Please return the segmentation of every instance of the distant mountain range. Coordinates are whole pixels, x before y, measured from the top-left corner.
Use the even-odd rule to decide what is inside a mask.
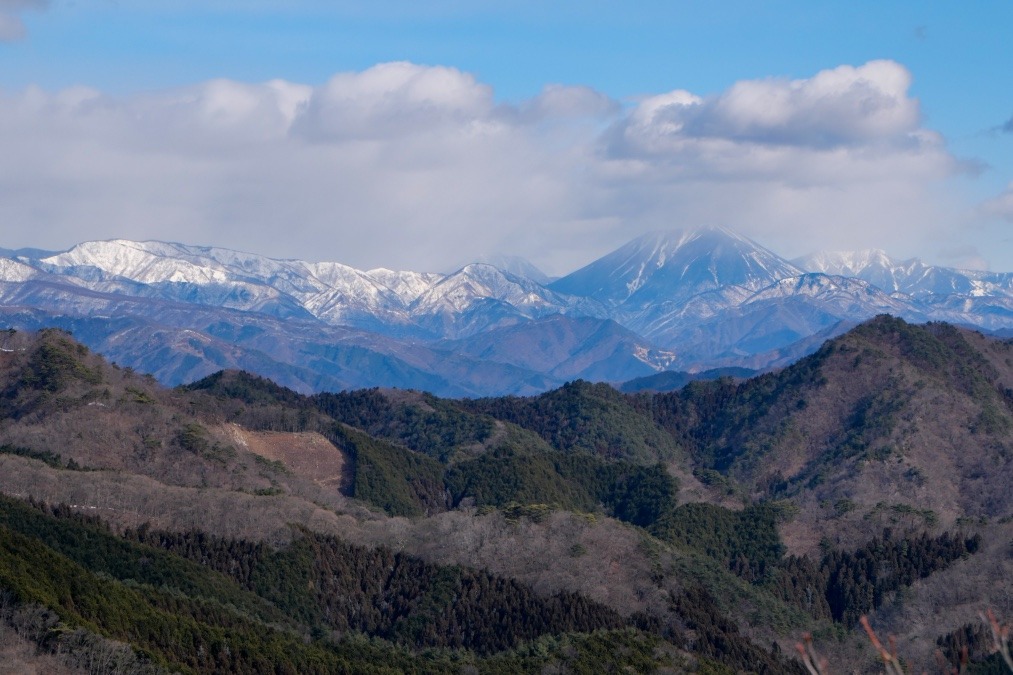
[[[17,328],[61,327],[119,364],[148,372],[169,385],[188,382],[223,368],[240,368],[261,374],[302,392],[378,386],[421,389],[449,397],[537,393],[576,378],[620,382],[677,370],[689,373],[728,368],[762,369],[785,365],[812,351],[827,339],[874,315],[890,314],[915,322],[939,320],[1001,333],[1013,329],[1013,275],[933,267],[918,260],[896,261],[883,252],[820,253],[790,261],[727,229],[708,228],[650,233],[554,282],[524,260],[502,257],[465,266],[450,274],[378,269],[363,271],[335,262],[280,260],[218,248],[122,240],[87,242],[62,252],[0,249],[0,324]]]

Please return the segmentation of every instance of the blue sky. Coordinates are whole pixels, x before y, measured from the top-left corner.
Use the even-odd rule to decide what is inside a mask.
[[[1013,83],[1011,79],[1013,3],[637,2],[245,2],[0,0],[0,103],[8,158],[0,161],[0,213],[6,234],[0,246],[65,247],[83,239],[118,237],[171,239],[236,247],[274,255],[336,260],[362,267],[444,268],[497,249],[528,257],[551,272],[561,273],[651,228],[720,224],[738,229],[781,253],[798,256],[812,248],[877,247],[939,263],[1013,270],[1013,131]],[[376,66],[403,61],[413,65],[407,71]],[[273,79],[291,88],[264,88]]]

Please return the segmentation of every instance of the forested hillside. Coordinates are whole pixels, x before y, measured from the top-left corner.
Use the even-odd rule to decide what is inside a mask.
[[[913,325],[882,316],[824,345],[817,353],[784,370],[741,381],[692,382],[674,393],[626,393],[578,381],[534,398],[451,400],[409,391],[377,389],[303,396],[245,372],[222,372],[175,391],[98,358],[61,331],[9,334],[0,357],[0,491],[0,613],[10,630],[77,666],[101,656],[125,670],[355,672],[515,672],[673,669],[677,672],[804,672],[792,646],[807,631],[833,660],[874,667],[876,655],[856,628],[860,616],[899,636],[910,660],[928,665],[938,643],[952,660],[969,641],[978,673],[1000,665],[984,644],[980,609],[1013,618],[1013,507],[1007,486],[1013,483],[1013,347],[945,324]]]

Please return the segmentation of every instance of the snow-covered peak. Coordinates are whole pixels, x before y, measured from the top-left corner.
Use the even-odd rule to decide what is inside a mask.
[[[35,269],[25,264],[18,261],[6,258],[0,258],[0,281],[9,282],[23,282],[35,277],[38,273]]]
[[[529,279],[511,274],[491,265],[480,263],[472,263],[449,275],[433,285],[415,301],[411,308],[414,314],[429,314],[465,311],[476,303],[485,300],[496,300],[509,304],[525,315],[543,314],[550,311],[561,311],[569,306],[568,299]]]
[[[787,261],[747,238],[723,228],[706,228],[652,232],[641,236],[602,258],[550,285],[554,291],[590,297],[614,303],[646,304],[680,297],[687,298],[698,293],[728,285],[759,289],[778,279],[799,274],[800,270]]]
[[[368,274],[347,265],[335,262],[303,262],[302,266],[317,279],[328,286],[341,286],[360,282],[367,283],[372,283],[373,281]]]
[[[406,271],[396,271],[384,268],[377,268],[368,271],[366,274],[398,295],[406,306],[413,302],[436,283],[443,279],[444,275],[433,273]]]
[[[818,272],[807,272],[794,277],[784,278],[754,294],[750,299],[766,299],[779,296],[802,295],[813,297],[829,292],[862,293],[879,296],[886,296],[882,291],[858,279]]]
[[[869,268],[889,269],[899,266],[886,252],[880,249],[867,249],[856,251],[821,251],[804,256],[792,262],[805,271],[846,276],[857,276]]]
[[[703,241],[719,245],[737,244],[749,248],[762,248],[758,243],[728,228],[719,226],[704,226],[695,228],[664,229],[651,231],[633,239],[625,246],[651,258],[657,259],[663,263],[666,255],[677,251],[698,241]]]
[[[267,303],[289,307],[298,306],[310,314],[331,323],[342,323],[350,316],[403,310],[405,303],[391,290],[365,273],[343,264],[331,262],[313,263],[291,260],[282,260],[222,248],[194,246],[158,241],[136,242],[123,239],[83,243],[67,251],[42,259],[39,263],[45,270],[83,279],[98,290],[147,294],[143,288],[127,288],[124,282],[150,286],[163,285],[161,293],[188,299],[203,298],[205,302],[239,309],[260,310]],[[179,290],[164,287],[168,283]]]
[[[336,324],[342,323],[351,311],[358,312],[374,311],[379,314],[404,309],[405,304],[396,292],[367,273],[339,263],[330,262],[302,263],[318,285],[317,292],[302,298],[303,305],[314,315]]]
[[[226,281],[229,277],[221,267],[193,263],[181,256],[180,246],[161,242],[136,242],[125,240],[108,240],[82,243],[65,252],[45,258],[39,262],[58,272],[80,267],[91,267],[111,276],[119,277],[142,283],[175,282],[180,283],[203,284]]]
[[[832,311],[842,318],[864,319],[882,313],[888,313],[899,316],[912,316],[918,313],[906,298],[892,296],[873,285],[857,278],[813,272],[794,277],[782,279],[750,297],[743,305],[767,301],[781,301],[791,298],[804,297],[811,301],[817,301],[824,311]]]
[[[995,295],[1007,295],[1013,292],[1013,275],[1009,274],[965,270],[929,265],[919,259],[897,260],[879,249],[852,251],[821,252],[808,255],[795,261],[801,267],[809,271],[853,277],[868,282],[889,293],[900,293],[916,298],[926,298],[953,295],[976,297]]]

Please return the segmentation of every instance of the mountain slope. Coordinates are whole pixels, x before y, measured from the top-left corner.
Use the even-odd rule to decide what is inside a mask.
[[[453,396],[544,390],[559,381],[536,373],[496,362],[480,361],[436,349],[428,345],[400,340],[352,328],[324,325],[315,321],[284,320],[240,311],[98,293],[64,285],[30,282],[0,288],[9,306],[0,308],[5,325],[29,331],[53,325],[71,330],[94,349],[114,356],[117,363],[153,373],[169,385],[189,382],[224,368],[243,368],[269,376],[302,391],[335,390],[377,385],[416,388]],[[86,306],[86,316],[62,314],[69,302]]]
[[[683,301],[695,295],[727,286],[737,286],[756,291],[781,278],[797,275],[800,271],[788,262],[749,240],[723,228],[657,232],[642,236],[598,260],[552,283],[549,287],[560,292],[630,307],[641,307],[663,301]]]
[[[734,365],[726,360],[788,348],[841,323],[856,323],[885,312],[916,320],[925,318],[911,303],[892,297],[863,281],[843,277],[809,273],[784,278],[723,306],[713,307],[702,316],[686,316],[697,304],[692,302],[666,315],[654,308],[650,323],[640,326],[640,331],[659,344],[671,346],[685,345],[679,360],[680,366],[705,367],[711,364]]]
[[[614,666],[633,665],[640,669],[685,663],[680,655],[651,654],[663,640],[635,629],[615,611],[571,593],[542,598],[519,583],[458,567],[438,566],[390,550],[359,547],[304,530],[287,546],[279,549],[257,542],[217,538],[202,532],[177,533],[140,530],[119,538],[94,519],[81,518],[68,509],[26,505],[0,497],[0,581],[6,589],[3,622],[10,621],[26,635],[37,635],[41,646],[97,671],[143,672],[406,672],[457,673],[463,663],[490,672],[535,672],[589,657],[581,652],[610,647],[616,651]],[[511,651],[512,646],[541,637],[556,637],[535,658]],[[437,645],[446,649],[422,651]]]
[[[401,390],[370,390],[305,397],[248,374],[222,373],[183,390],[165,391],[149,378],[112,366],[58,331],[0,334],[0,491],[68,503],[125,527],[188,529],[198,523],[219,535],[264,538],[273,544],[218,548],[217,540],[178,532],[155,536],[163,547],[180,546],[244,579],[268,557],[287,571],[266,584],[273,596],[295,599],[304,625],[326,601],[332,620],[344,616],[343,594],[320,591],[346,578],[330,534],[352,542],[424,554],[429,562],[484,567],[530,586],[541,601],[561,590],[582,592],[637,624],[648,638],[663,633],[688,650],[734,669],[792,672],[765,647],[774,639],[787,649],[804,630],[847,635],[858,613],[871,613],[875,624],[916,605],[929,622],[890,623],[917,662],[939,634],[958,629],[985,603],[1008,616],[1001,589],[1012,571],[1006,544],[1013,533],[1010,481],[1013,372],[1010,344],[944,325],[915,326],[882,316],[858,327],[787,369],[744,381],[693,382],[677,393],[624,395],[605,385],[577,382],[537,397],[453,401]],[[429,602],[413,606],[414,591],[406,587],[403,601],[429,618],[410,624],[440,626],[434,635],[405,625],[394,640],[421,646],[476,638],[445,627],[454,615],[445,601],[456,595],[462,605],[483,594],[483,581],[464,588],[460,568],[441,571]],[[20,533],[7,548],[51,571],[70,568]],[[835,644],[842,662],[859,666],[875,657],[847,639]],[[121,597],[114,581],[91,572],[74,577],[77,589],[102,585],[107,597]],[[356,584],[392,569],[385,558],[350,576]],[[381,601],[374,628],[391,629]],[[322,444],[316,456],[295,452],[309,441]],[[315,559],[335,573],[316,577]],[[402,557],[393,570],[416,569]],[[19,573],[18,588],[29,589],[30,579]],[[324,462],[315,475],[307,462]]]
[[[536,372],[546,372],[560,382],[576,379],[600,381],[620,381],[665,370],[676,359],[674,353],[656,349],[631,332],[612,321],[585,317],[575,318],[559,315],[554,315],[513,326],[491,330],[460,340],[436,343],[442,348],[478,359],[509,364]]]
[[[416,648],[446,643],[486,651],[475,639],[486,621],[470,610],[471,631],[443,628],[447,607],[466,608],[470,600],[516,588],[517,581],[472,578],[460,567],[433,571],[434,586],[413,596],[424,577],[404,555],[379,550],[378,561],[350,571],[326,551],[349,548],[329,537],[291,529],[293,522],[367,542],[402,546],[411,538],[420,549],[446,542],[437,554],[460,566],[480,543],[512,552],[488,563],[538,582],[537,594],[514,601],[505,596],[491,602],[499,618],[514,617],[492,632],[491,652],[523,633],[525,639],[583,627],[538,628],[539,605],[555,621],[565,615],[550,597],[578,584],[624,608],[619,625],[644,625],[643,638],[677,656],[677,645],[660,643],[656,634],[681,635],[681,610],[665,599],[684,594],[675,573],[640,574],[651,566],[641,535],[605,516],[604,508],[632,521],[654,518],[672,503],[673,487],[663,468],[596,457],[580,450],[563,455],[507,423],[455,410],[457,404],[395,391],[381,396],[404,401],[385,410],[367,393],[360,406],[336,404],[334,412],[356,410],[385,420],[388,412],[402,410],[404,438],[418,438],[417,411],[444,409],[448,415],[429,418],[437,456],[451,429],[476,422],[450,463],[337,424],[324,401],[357,401],[353,393],[308,399],[257,379],[226,374],[187,391],[164,392],[150,379],[111,366],[57,330],[37,335],[7,334],[0,357],[0,490],[34,496],[102,514],[122,526],[203,526],[219,533],[255,532],[282,547],[274,554],[257,542],[225,544],[203,534],[159,533],[150,540],[171,551],[173,543],[249,586],[265,557],[278,563],[253,589],[268,589],[270,602],[292,601],[299,623],[344,630],[350,626]],[[73,588],[69,599],[83,611],[65,616],[72,627],[82,620],[176,662],[176,645],[160,629],[155,637],[124,635],[122,621],[161,625],[144,599],[121,587],[116,574],[104,569],[69,560],[67,550],[46,550],[22,534],[4,540],[0,582],[16,584],[20,599],[49,605],[51,593],[34,593],[40,584]],[[251,453],[250,429],[321,434],[354,468],[350,486],[315,479],[269,454]],[[414,522],[369,511],[343,492],[394,509],[385,496],[402,489],[421,495],[419,466],[444,470],[447,489],[462,509]],[[779,657],[741,637],[712,600],[692,605],[712,618],[696,623],[696,631],[732,648],[700,654],[734,664],[767,663],[766,672],[783,672]],[[541,521],[549,517],[571,553],[532,566],[536,543],[516,541],[511,518],[542,531]],[[416,584],[385,598],[358,600],[343,614],[346,593],[331,586],[350,583],[358,589],[366,579],[389,591],[391,564]],[[696,558],[679,563],[708,584],[739,584],[730,573]],[[550,496],[598,512],[594,517],[558,515],[543,500]],[[21,560],[53,572],[31,581],[26,575],[4,576],[9,568],[26,569]],[[546,467],[512,485],[503,467]],[[612,557],[585,556],[577,544],[618,556],[630,571],[613,570]],[[423,533],[448,527],[469,542],[459,547],[444,536]],[[177,616],[168,618],[202,636],[210,629]],[[409,621],[404,611],[414,597],[425,620]],[[573,615],[583,621],[594,614],[584,599]],[[363,658],[386,663],[382,644]],[[479,515],[467,501],[504,511]],[[187,616],[190,601],[177,595],[176,610]],[[505,672],[525,672],[504,653]],[[510,500],[522,495],[538,502],[511,506]],[[735,592],[760,597],[757,591],[739,586]],[[130,590],[144,580],[130,572]],[[347,627],[339,623],[341,615],[357,617]],[[108,602],[91,602],[95,588]],[[630,653],[613,645],[617,659]],[[246,432],[237,436],[234,425],[242,422]],[[387,607],[394,623],[384,628]],[[232,627],[246,624],[226,616]],[[603,605],[604,616],[619,616]],[[248,638],[234,635],[233,646]],[[309,649],[328,647],[311,641]]]
[[[743,382],[695,382],[679,393],[660,395],[653,400],[661,416],[697,420],[688,427],[670,427],[696,455],[703,466],[736,476],[756,494],[805,497],[799,535],[810,547],[819,542],[822,514],[844,499],[853,508],[837,523],[837,536],[845,540],[869,529],[869,518],[878,523],[892,514],[907,513],[907,521],[952,524],[962,517],[996,518],[1013,514],[1013,498],[1002,486],[1013,480],[1013,399],[1011,395],[1013,346],[942,324],[914,326],[890,317],[879,317],[826,344],[819,351],[784,370]]]

